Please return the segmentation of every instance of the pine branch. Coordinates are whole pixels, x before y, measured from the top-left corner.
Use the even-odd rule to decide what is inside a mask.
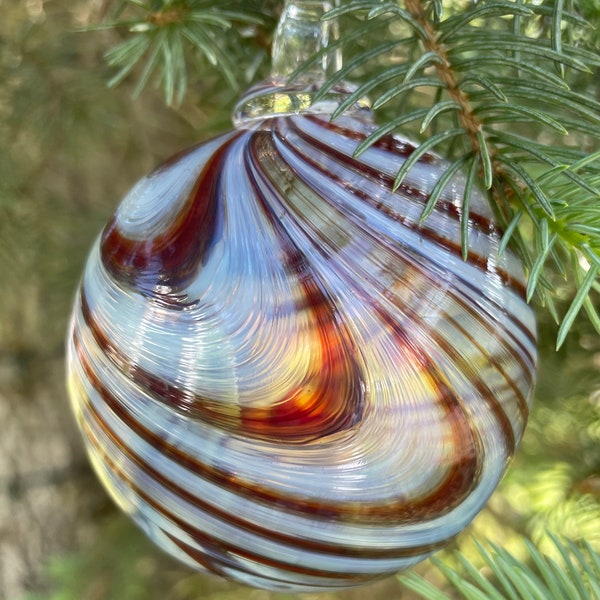
[[[259,28],[267,24],[272,28],[271,18],[258,2],[248,2],[242,3],[229,1],[218,3],[206,0],[123,0],[116,9],[116,19],[93,29],[111,29],[128,32],[124,41],[109,50],[105,56],[109,65],[118,69],[108,84],[114,87],[130,76],[142,65],[133,94],[136,98],[152,79],[156,78],[163,90],[165,102],[169,105],[180,105],[186,94],[189,79],[188,72],[196,70],[198,65],[204,61],[220,72],[232,89],[237,89],[241,76],[241,69],[232,56],[229,45],[237,38],[238,42],[244,27],[251,27],[251,38],[256,39]]]
[[[523,541],[530,559],[529,563],[520,560],[504,549],[490,542],[486,547],[475,541],[478,553],[477,562],[483,564],[483,568],[461,552],[455,552],[455,558],[458,564],[454,567],[436,557],[431,560],[451,585],[465,600],[502,600],[506,598],[517,600],[524,598],[551,600],[585,600],[600,597],[600,555],[587,543],[580,546],[569,540],[563,541],[549,533],[556,558],[544,555],[528,540]],[[451,600],[448,596],[429,581],[414,573],[409,573],[398,578],[404,585],[428,600]],[[485,578],[482,571],[489,573]]]
[[[556,315],[553,300],[555,272],[571,280],[577,291],[561,322],[556,345],[560,346],[582,308],[600,333],[600,319],[593,305],[599,283],[600,247],[600,154],[595,154],[600,138],[600,103],[593,97],[593,73],[600,65],[600,56],[595,52],[590,23],[577,11],[578,3],[548,0],[544,3],[485,0],[459,8],[450,2],[444,18],[441,2],[362,0],[348,3],[327,15],[331,18],[352,14],[367,23],[382,20],[382,24],[402,32],[399,42],[405,53],[396,53],[393,62],[361,85],[338,113],[350,105],[350,100],[370,94],[374,108],[384,115],[380,128],[356,149],[359,154],[383,136],[412,124],[416,134],[430,134],[398,173],[395,185],[399,185],[420,153],[433,148],[449,156],[452,170],[460,164],[478,187],[489,190],[490,202],[506,229],[501,248],[511,242],[521,254],[529,273],[528,297],[535,296]],[[393,39],[351,58],[342,75],[351,77],[394,47]],[[463,212],[468,215],[469,193],[463,198]],[[463,238],[467,233],[467,220],[463,222]],[[467,250],[467,241],[463,239],[463,255]],[[332,86],[326,81],[323,94]],[[434,207],[427,205],[423,217]]]

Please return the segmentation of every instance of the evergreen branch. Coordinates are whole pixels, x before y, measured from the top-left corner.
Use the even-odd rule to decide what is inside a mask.
[[[565,89],[569,89],[568,85],[562,78],[547,70],[540,67],[534,63],[528,63],[522,60],[517,60],[511,56],[500,56],[496,54],[486,54],[474,58],[469,56],[465,58],[454,58],[453,63],[454,67],[462,72],[467,72],[474,68],[479,68],[484,65],[491,69],[497,68],[504,69],[509,66],[514,67],[515,71],[520,70],[524,71],[543,81],[547,81],[557,86]],[[503,101],[507,101],[506,96]]]
[[[351,73],[357,69],[375,58],[388,53],[394,49],[400,42],[395,41],[391,42],[387,42],[359,55],[358,57],[350,62],[327,80],[315,95],[314,101],[317,102],[326,96],[335,85],[346,80]],[[369,92],[385,81],[404,74],[408,72],[408,65],[402,65],[394,69],[388,69],[378,77],[376,76],[370,81]],[[307,66],[312,66],[313,60],[308,65],[304,65],[292,75],[291,80],[295,79],[303,74]],[[335,43],[327,48],[327,53],[347,42],[347,38],[339,43]],[[322,57],[315,56],[316,60]]]
[[[355,155],[358,156],[378,140],[387,135],[398,128],[411,122],[426,118],[429,112],[427,109],[416,109],[393,119],[386,124],[381,126],[366,137],[363,141],[358,144],[355,151]]]
[[[587,271],[583,277],[581,268],[578,261],[573,268],[577,278],[578,290],[569,307],[563,319],[559,329],[556,346],[558,350],[563,343],[570,328],[581,309],[587,301],[589,301],[588,295],[600,272],[600,268],[596,265],[587,265]],[[590,302],[590,307],[593,308]]]
[[[408,71],[408,65],[399,65],[399,66],[376,75],[367,83],[363,85],[352,93],[352,95],[347,98],[346,103],[342,104],[338,107],[337,112],[332,115],[334,119],[341,114],[351,106],[355,104],[360,98],[364,97],[366,93],[370,92],[391,79],[403,75]],[[315,102],[321,99],[330,88],[329,84],[320,89],[315,96]],[[339,81],[336,76],[334,83]]]
[[[405,4],[408,11],[420,24],[425,33],[422,37],[422,41],[425,51],[437,54],[441,59],[434,65],[437,75],[446,88],[448,95],[460,108],[458,116],[461,125],[470,139],[472,148],[477,154],[480,150],[479,141],[477,133],[481,126],[479,122],[473,118],[473,111],[470,101],[460,86],[457,78],[451,67],[446,49],[438,39],[438,34],[432,21],[427,19],[424,4],[418,0],[406,0]]]
[[[432,106],[424,117],[419,131],[422,133],[428,128],[437,116],[442,114],[443,112],[460,110],[460,106],[453,100],[448,100],[446,101],[442,101]]]
[[[365,93],[376,88],[390,79],[405,72],[408,68],[405,64],[398,67],[382,73],[374,77],[366,84],[358,88],[347,97],[337,108],[332,115],[332,119],[336,118],[358,102],[361,98],[365,97]]]
[[[515,16],[519,15],[528,16],[533,14],[531,9],[522,5],[515,5],[514,2],[505,2],[492,2],[486,3],[467,12],[459,14],[452,18],[447,20],[441,28],[441,33],[438,37],[438,42],[443,43],[464,27],[471,24],[476,19],[481,18],[500,17],[508,15]]]
[[[503,154],[497,154],[495,158],[496,165],[501,164],[502,167],[496,166],[496,170],[502,168],[511,172],[525,185],[538,205],[528,205],[533,211],[538,206],[545,212],[550,219],[555,220],[555,215],[553,205],[551,201],[544,192],[543,188],[539,186],[534,177],[518,162]],[[536,223],[539,223],[538,219],[534,219]]]
[[[464,90],[467,95],[473,96],[473,93],[469,93],[466,88],[471,84],[474,83],[485,90],[489,92],[498,100],[505,102],[509,102],[507,97],[499,86],[489,79],[478,74],[471,74],[465,76],[459,85]]]
[[[552,16],[551,41],[552,50],[559,54],[562,54],[562,23],[564,18],[563,13],[563,0],[556,0],[555,3]],[[560,62],[556,64],[562,77],[564,77],[564,64]]]
[[[467,261],[469,250],[468,239],[471,196],[479,165],[479,156],[474,156],[471,160],[467,173],[467,177],[465,183],[462,202],[463,202],[463,209],[461,212],[460,220],[461,230],[461,252],[463,260]]]
[[[395,2],[386,2],[381,6],[375,7],[368,13],[367,18],[370,19],[374,19],[384,14],[389,14],[396,15],[401,20],[411,27],[416,34],[422,39],[427,39],[428,35],[427,31],[423,26],[423,21],[418,18],[418,16],[411,12],[408,6],[406,10],[401,8]]]
[[[577,175],[576,170],[567,166],[567,164],[561,163],[558,159],[551,155],[552,150],[543,145],[534,142],[517,134],[497,131],[488,138],[498,147],[506,146],[507,152],[511,152],[513,160],[524,162],[532,158],[537,160],[544,164],[549,166],[551,170],[545,172],[543,178],[548,182],[555,178],[559,173],[563,175],[574,183],[591,193],[596,195],[600,194],[599,190],[591,185],[588,181]],[[567,160],[573,160],[571,155]]]
[[[544,218],[542,221],[541,233],[539,237],[540,242],[537,256],[530,270],[526,292],[527,301],[530,301],[537,287],[545,263],[557,239],[557,235],[555,232],[551,237],[549,234],[548,221]]]
[[[455,176],[464,166],[471,157],[467,155],[460,158],[450,165],[448,167],[443,173],[435,184],[424,207],[420,216],[420,222],[423,222],[433,210],[443,191]]]
[[[109,65],[119,69],[108,83],[113,87],[130,75],[145,56],[146,60],[133,92],[134,97],[140,94],[152,77],[156,77],[163,87],[165,102],[170,105],[179,105],[184,99],[188,83],[188,73],[192,63],[202,57],[211,65],[218,68],[233,89],[237,88],[238,77],[235,66],[224,47],[227,32],[235,32],[235,25],[258,26],[264,23],[266,17],[250,7],[245,10],[227,8],[229,3],[216,4],[203,0],[163,0],[159,2],[136,0],[125,0],[118,9],[119,14],[130,8],[134,14],[131,18],[114,21],[103,25],[104,29],[128,30],[129,37],[107,52],[105,56]]]
[[[507,247],[509,242],[515,233],[517,229],[519,223],[523,215],[522,211],[518,210],[514,215],[506,227],[500,242],[498,252],[499,256],[503,255]]]
[[[588,600],[596,597],[600,588],[600,555],[588,544],[578,545],[569,540],[562,541],[552,534],[548,534],[554,553],[558,559],[542,554],[529,540],[522,538],[529,557],[529,562],[520,560],[506,550],[490,542],[485,546],[475,541],[478,556],[471,560],[463,552],[454,552],[457,566],[451,566],[446,562],[435,557],[430,560],[447,580],[451,587],[467,600],[520,600],[525,598],[549,600]],[[401,583],[427,600],[451,600],[449,596],[430,582],[413,572],[398,577]],[[482,564],[486,567],[493,577],[483,577]]]
[[[444,82],[432,77],[423,77],[415,79],[405,80],[401,83],[388,90],[380,96],[373,104],[373,109],[376,110],[382,107],[394,98],[400,95],[402,95],[417,88],[424,88],[429,87],[433,88],[440,87],[444,87]],[[460,106],[456,101],[452,101],[458,106]]]
[[[428,600],[450,600],[450,597],[437,588],[434,584],[410,570],[406,575],[403,575],[399,578],[401,583],[406,587]]]
[[[457,128],[452,130],[446,130],[431,137],[426,141],[419,145],[411,154],[403,164],[396,177],[393,186],[394,190],[398,189],[404,180],[411,168],[418,162],[420,158],[442,142],[447,140],[464,134],[463,130]]]
[[[562,30],[589,31],[589,22],[578,12],[576,2],[485,0],[462,8],[443,20],[438,3],[409,0],[395,2],[374,0],[349,3],[337,10],[337,14],[362,13],[365,22],[383,17],[397,22],[405,52],[386,69],[381,70],[356,89],[352,98],[336,110],[336,117],[360,97],[373,94],[373,110],[385,109],[388,117],[357,149],[357,155],[383,136],[415,120],[416,111],[424,111],[418,134],[437,129],[407,160],[397,174],[395,186],[399,186],[421,154],[434,147],[444,149],[451,159],[451,171],[458,170],[458,163],[467,168],[469,185],[463,197],[463,214],[467,220],[471,194],[476,186],[489,189],[492,206],[506,227],[499,250],[513,242],[529,271],[527,294],[530,299],[534,294],[555,313],[552,297],[551,272],[569,275],[579,291],[565,315],[559,339],[560,343],[583,306],[594,324],[599,321],[591,300],[599,280],[595,267],[583,274],[572,266],[586,252],[599,257],[597,167],[589,163],[583,171],[576,167],[588,154],[573,147],[575,137],[584,135],[591,149],[600,137],[600,102],[577,83],[600,66],[600,55],[581,44],[573,45]],[[367,71],[369,50],[355,57],[344,71],[344,77],[352,76],[354,64]],[[519,229],[529,221],[534,226],[526,241]],[[408,118],[401,112],[395,115],[392,106],[409,106]],[[567,272],[557,251],[572,259]],[[463,256],[468,254],[467,239],[461,241]],[[434,208],[430,200],[423,213],[424,218]],[[462,223],[463,239],[469,229]]]
[[[493,32],[487,32],[482,37],[470,32],[461,34],[462,41],[460,45],[455,47],[454,51],[448,53],[452,56],[467,53],[471,55],[484,54],[490,52],[490,43],[496,42],[508,53],[520,52],[519,61],[523,60],[523,55],[531,59],[539,59],[557,61],[576,70],[590,74],[592,70],[588,64],[598,65],[598,57],[585,53],[575,48],[569,53],[553,51],[548,42],[524,36],[515,36],[508,40]]]

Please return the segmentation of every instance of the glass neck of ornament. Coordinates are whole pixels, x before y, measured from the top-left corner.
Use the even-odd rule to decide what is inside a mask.
[[[342,67],[342,56],[339,48],[327,51],[338,37],[338,24],[336,19],[323,19],[326,13],[336,6],[340,1],[288,0],[285,5],[275,35],[273,44],[271,77],[250,89],[236,105],[232,117],[234,125],[239,128],[259,128],[271,118],[301,114],[332,114],[339,105],[355,88],[347,82],[338,83],[315,103],[315,95],[322,87],[325,81]],[[346,112],[363,113],[369,105],[368,100],[362,99]],[[295,76],[296,71],[313,60],[300,76]]]
[[[272,53],[272,75],[274,82],[286,83],[289,78],[295,71],[314,57],[322,53],[318,60],[299,78],[304,84],[322,84],[327,77],[340,69],[342,62],[340,50],[325,52],[326,48],[339,37],[337,19],[323,20],[323,16],[334,7],[334,3],[327,1],[299,0],[288,0],[285,4],[274,38]]]

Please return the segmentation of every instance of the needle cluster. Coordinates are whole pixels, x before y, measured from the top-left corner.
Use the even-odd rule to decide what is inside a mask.
[[[560,324],[557,343],[560,347],[579,312],[583,309],[600,332],[600,317],[596,308],[600,286],[600,104],[598,97],[599,38],[590,19],[598,18],[597,10],[583,2],[555,0],[536,1],[488,0],[469,2],[355,0],[333,9],[326,18],[355,17],[352,35],[338,39],[337,46],[348,46],[355,39],[379,39],[353,56],[322,88],[323,95],[340,80],[360,77],[362,82],[334,116],[342,113],[361,97],[370,96],[375,111],[381,115],[379,128],[356,150],[359,154],[383,136],[398,131],[413,131],[422,143],[396,176],[397,187],[422,154],[434,150],[450,158],[450,165],[434,189],[421,217],[425,220],[453,175],[460,170],[467,174],[462,210],[463,254],[467,255],[470,199],[474,185],[485,189],[504,229],[502,249],[510,242],[520,251],[528,271],[528,301],[537,296]],[[568,281],[574,290],[569,306],[561,311],[554,298],[557,277]],[[394,35],[382,37],[381,31],[393,31]]]

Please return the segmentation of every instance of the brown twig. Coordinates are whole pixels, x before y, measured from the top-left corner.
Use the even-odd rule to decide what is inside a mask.
[[[438,76],[443,82],[451,99],[455,101],[460,108],[458,115],[461,125],[465,129],[474,152],[479,156],[482,152],[479,134],[483,131],[483,124],[474,113],[473,108],[468,97],[461,88],[449,59],[447,51],[443,44],[438,41],[438,34],[433,24],[426,14],[421,0],[405,0],[405,8],[420,25],[426,33],[426,37],[422,41],[425,49],[436,53],[441,60],[434,65]],[[490,190],[494,206],[499,217],[506,224],[511,220],[513,212],[510,203],[512,199],[518,201],[513,189],[506,180],[507,175],[502,165],[494,159],[494,147],[487,149],[491,161],[494,178],[496,183]]]
[[[445,85],[450,98],[460,106],[459,118],[462,125],[466,131],[475,152],[479,154],[481,149],[477,133],[482,130],[482,125],[473,112],[472,106],[468,98],[459,85],[444,47],[438,40],[438,35],[431,21],[427,18],[423,7],[423,3],[419,0],[405,0],[405,7],[412,17],[416,19],[428,36],[423,41],[426,50],[435,52],[441,60],[434,65],[438,75]]]

